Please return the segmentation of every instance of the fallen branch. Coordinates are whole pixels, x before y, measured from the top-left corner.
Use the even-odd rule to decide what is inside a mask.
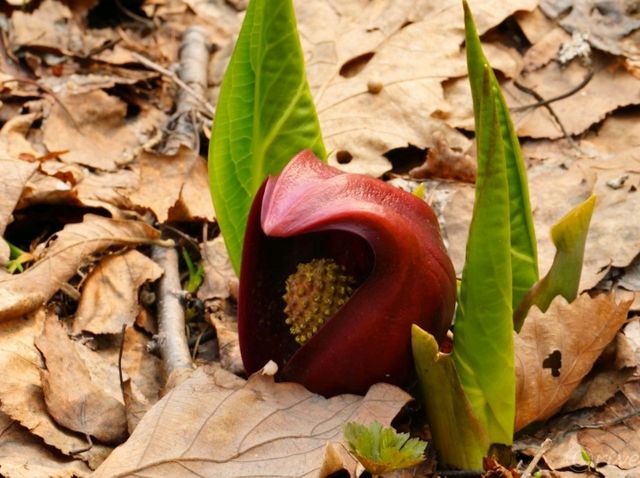
[[[184,311],[181,299],[182,295],[178,266],[178,255],[176,249],[153,246],[152,253],[152,258],[165,272],[158,282],[157,292],[158,334],[158,343],[162,358],[166,377],[165,390],[172,388],[181,382],[192,371],[193,367],[185,332],[185,320]]]

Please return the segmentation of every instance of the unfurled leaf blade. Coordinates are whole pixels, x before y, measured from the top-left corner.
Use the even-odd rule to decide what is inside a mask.
[[[470,228],[455,324],[453,358],[460,381],[474,413],[489,436],[491,443],[511,444],[512,440],[515,412],[515,376],[512,322],[512,286],[510,209],[508,180],[503,141],[499,123],[499,110],[494,90],[490,68],[485,65],[483,75],[483,87],[480,98],[477,131],[478,170],[474,208]]]
[[[585,247],[589,226],[596,201],[596,196],[592,196],[573,209],[556,223],[551,230],[551,238],[557,250],[551,267],[546,276],[537,283],[526,295],[514,315],[515,329],[519,330],[531,306],[536,305],[542,312],[546,312],[553,299],[560,294],[570,303],[576,299],[578,293]]]
[[[414,324],[412,328],[412,348],[416,370],[420,386],[422,402],[424,406],[434,445],[438,454],[439,464],[467,470],[482,470],[482,460],[489,450],[490,442],[487,434],[475,415],[461,385],[451,356],[439,352],[438,344],[433,336]]]
[[[497,116],[500,127],[507,170],[509,198],[509,221],[511,232],[512,306],[515,310],[526,293],[538,279],[537,245],[530,204],[525,165],[517,136],[509,114],[507,105],[494,74],[490,71],[492,88],[497,102]],[[475,120],[477,126],[479,120],[480,100],[482,93],[482,80],[484,67],[489,64],[483,52],[476,28],[468,5],[465,0],[465,32],[468,68],[473,100]]]
[[[294,12],[291,0],[251,0],[234,51],[222,83],[210,144],[209,159],[210,186],[217,217],[235,270],[239,273],[243,237],[248,213],[253,197],[263,181],[269,174],[277,174],[294,155],[305,149],[310,149],[321,158],[326,157],[316,112],[305,75],[303,55],[298,36]]]

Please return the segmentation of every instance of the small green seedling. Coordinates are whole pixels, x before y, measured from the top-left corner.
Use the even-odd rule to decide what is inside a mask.
[[[347,443],[349,450],[372,476],[376,477],[393,471],[417,465],[424,460],[424,452],[428,443],[416,438],[410,438],[408,433],[399,433],[390,427],[383,427],[379,422],[375,421],[368,427],[358,423],[352,422],[347,423],[344,428],[344,437]]]
[[[10,251],[10,259],[5,265],[6,270],[11,274],[24,271],[23,265],[27,263],[32,262],[34,259],[32,254],[22,250],[16,246],[6,241]]]
[[[202,262],[196,266],[185,248],[182,248],[182,256],[185,263],[187,267],[188,273],[188,278],[186,283],[183,288],[186,291],[192,294],[196,292],[202,283],[204,279],[204,268]]]

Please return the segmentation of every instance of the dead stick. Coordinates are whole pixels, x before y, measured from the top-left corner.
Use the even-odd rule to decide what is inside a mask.
[[[521,478],[527,478],[530,476],[540,460],[541,460],[544,454],[551,448],[552,444],[552,439],[546,438],[541,445],[540,448],[532,460],[522,474]]]
[[[209,114],[213,116],[215,109],[205,98],[182,81],[176,74],[141,55],[133,51],[132,54],[137,61],[150,68],[168,77],[180,87],[191,95],[206,109]]]
[[[166,248],[153,246],[152,251],[153,260],[164,270],[164,275],[160,278],[157,289],[158,293],[158,325],[159,329],[158,340],[164,366],[166,377],[171,377],[176,372],[193,369],[192,363],[185,332],[185,322],[184,311],[181,301],[182,292],[179,275],[177,251],[173,248]]]

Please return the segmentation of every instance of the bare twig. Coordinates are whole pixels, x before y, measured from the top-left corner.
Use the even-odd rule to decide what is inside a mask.
[[[536,467],[538,463],[542,458],[545,453],[550,449],[553,443],[551,439],[546,438],[541,445],[538,451],[521,476],[521,478],[529,478],[533,471]]]
[[[593,77],[594,72],[590,70],[581,83],[577,85],[567,92],[546,100],[541,100],[532,104],[511,108],[511,112],[520,112],[528,109],[542,106],[546,106],[552,103],[566,98],[575,94],[587,85]],[[539,96],[535,91],[523,85],[516,81],[514,84],[520,90],[535,96]]]
[[[178,268],[178,254],[174,248],[166,248],[154,246],[152,250],[153,260],[165,271],[158,284],[158,302],[157,306],[158,316],[158,340],[167,379],[169,382],[171,377],[192,369],[192,363],[185,333],[185,320],[181,297],[182,293]],[[173,382],[174,386],[178,383]]]
[[[207,100],[207,99],[181,80],[176,74],[136,52],[131,52],[132,56],[138,61],[149,68],[154,70],[169,78],[173,81],[181,88],[195,98],[204,109],[205,109],[212,117],[216,109]]]
[[[210,47],[206,30],[199,26],[192,26],[185,31],[180,50],[180,67],[178,73],[180,79],[201,97],[205,97],[207,85],[208,64]],[[199,149],[199,141],[202,124],[202,116],[198,114],[200,110],[200,105],[193,95],[188,94],[187,90],[181,89],[176,100],[176,111],[169,129],[170,131],[165,148],[166,152],[175,152],[181,144],[196,150]]]

